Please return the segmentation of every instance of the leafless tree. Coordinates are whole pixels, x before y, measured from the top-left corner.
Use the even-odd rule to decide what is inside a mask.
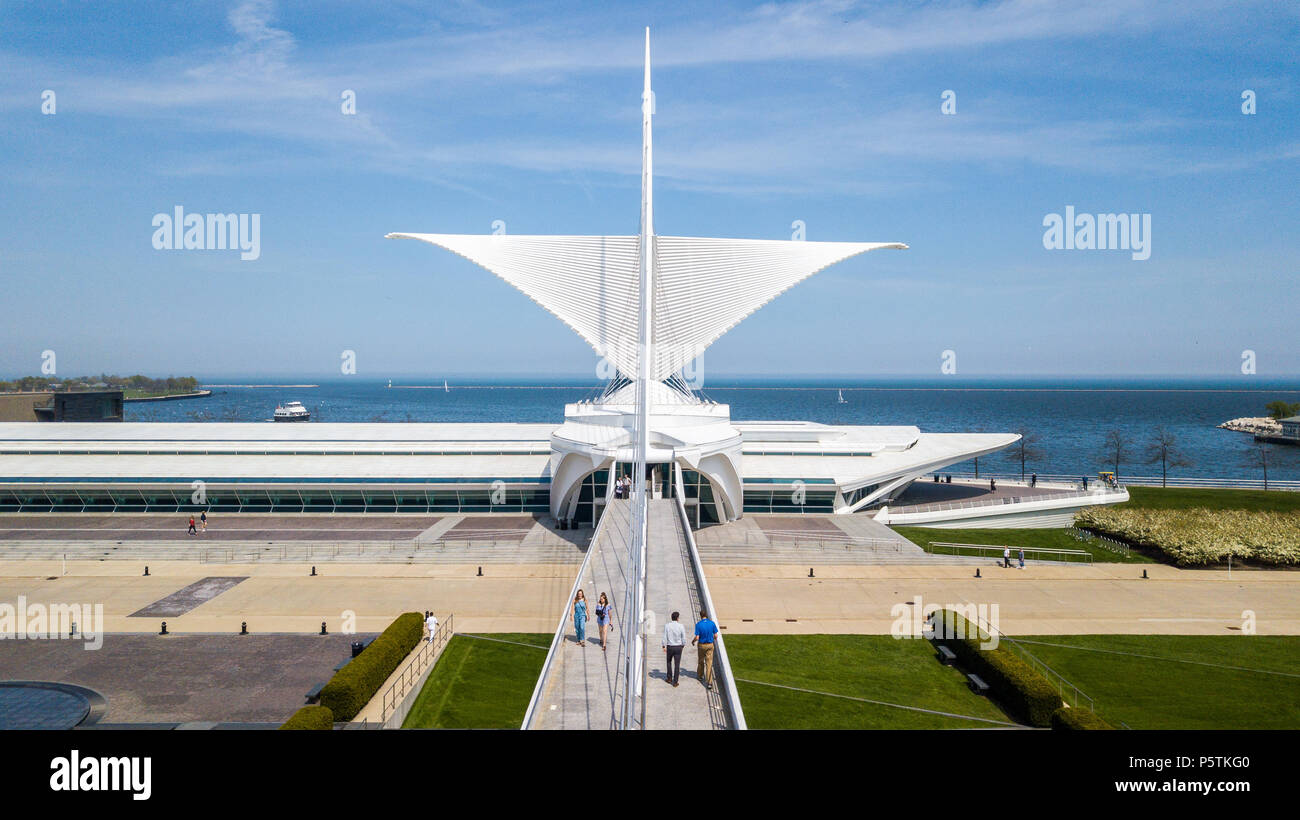
[[[1015,431],[1021,438],[1006,451],[1007,457],[1010,461],[1019,463],[1023,482],[1027,473],[1027,463],[1042,458],[1042,452],[1038,446],[1040,439],[1038,434],[1026,428],[1020,428]]]
[[[1262,468],[1264,485],[1263,490],[1268,491],[1268,464],[1270,453],[1270,447],[1264,442],[1256,442],[1244,459],[1244,465],[1248,466]]]
[[[1167,486],[1167,473],[1172,468],[1192,466],[1192,461],[1182,452],[1177,443],[1175,435],[1162,427],[1158,427],[1155,431],[1151,442],[1146,449],[1146,464],[1160,464],[1162,471],[1162,487]]]
[[[1105,439],[1103,447],[1104,458],[1113,468],[1117,482],[1120,474],[1120,466],[1124,461],[1132,443],[1130,437],[1121,430],[1117,428],[1108,431],[1105,435]]]

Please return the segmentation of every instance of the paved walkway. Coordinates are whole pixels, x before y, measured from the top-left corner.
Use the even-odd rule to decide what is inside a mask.
[[[589,618],[585,645],[577,642],[569,619],[564,639],[543,673],[546,677],[532,727],[538,729],[615,729],[615,716],[622,711],[624,644],[622,634],[623,598],[628,570],[630,535],[630,502],[616,502],[607,507],[580,584],[588,601]],[[606,650],[601,650],[593,611],[601,592],[605,592],[615,610]]]
[[[569,633],[546,672],[533,729],[614,729],[624,698],[623,672],[625,656],[621,630],[628,555],[631,503],[614,502],[607,511],[581,585],[593,607],[601,592],[607,593],[616,610],[607,651],[600,651],[594,620],[589,625],[585,649]],[[646,609],[653,614],[648,642],[647,675],[644,703],[635,710],[638,728],[643,708],[645,729],[707,729],[728,727],[727,714],[718,689],[707,691],[695,673],[696,651],[688,645],[683,654],[683,670],[678,688],[666,684],[666,658],[660,647],[662,627],[675,609],[690,633],[700,606],[698,587],[675,501],[663,499],[650,501],[648,529]]]
[[[698,586],[675,501],[668,499],[650,501],[647,571],[646,607],[654,616],[654,632],[648,638],[648,681],[645,696],[645,729],[707,729],[728,727],[727,716],[718,687],[706,691],[696,673],[696,650],[688,644],[683,652],[680,685],[675,688],[666,683],[666,655],[660,648],[663,627],[669,620],[672,611],[678,610],[689,637],[701,606]]]

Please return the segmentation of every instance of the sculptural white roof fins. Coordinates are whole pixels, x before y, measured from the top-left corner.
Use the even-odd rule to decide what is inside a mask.
[[[863,252],[883,248],[907,248],[901,243],[822,242],[655,236],[654,241],[653,363],[651,378],[662,381],[678,371],[731,328],[790,287],[833,264]],[[462,235],[395,233],[388,238],[415,238],[457,253],[504,279],[569,326],[624,374],[636,374],[639,236]]]

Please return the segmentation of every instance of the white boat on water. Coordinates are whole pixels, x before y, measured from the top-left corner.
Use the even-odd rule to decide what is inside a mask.
[[[446,379],[444,379],[444,392],[450,392],[448,384]]]
[[[843,395],[842,389],[840,389],[838,395],[838,403],[843,404],[847,403],[847,402]]]
[[[274,421],[279,422],[289,422],[308,421],[310,418],[310,414],[300,401],[292,401],[276,407],[273,416]]]

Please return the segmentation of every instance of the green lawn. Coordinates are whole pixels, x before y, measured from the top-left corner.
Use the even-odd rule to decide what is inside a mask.
[[[525,633],[501,633],[478,638],[466,635],[455,635],[443,651],[404,723],[402,728],[519,728],[549,648],[552,635]]]
[[[893,528],[901,535],[919,545],[928,552],[932,552],[931,543],[935,541],[943,542],[994,545],[1001,546],[1083,550],[1091,554],[1095,562],[1114,562],[1151,563],[1152,559],[1136,552],[1127,556],[1116,553],[1097,545],[1095,541],[1083,542],[1075,539],[1068,529],[1060,528],[1032,529],[948,529],[899,526]],[[1032,556],[1027,556],[1027,562],[1032,563]]]
[[[970,692],[962,673],[937,663],[930,642],[873,635],[728,635],[725,642],[748,726],[754,729],[939,729],[988,727],[992,724],[833,697],[839,695],[1005,722],[1011,722],[993,703]],[[762,684],[775,684],[814,691],[802,692]]]
[[[1098,713],[1115,725],[1125,724],[1131,729],[1300,729],[1300,636],[1222,636],[1086,635],[1028,637],[1021,641],[1043,641],[1023,646],[1096,700]]]
[[[1127,487],[1131,499],[1124,506],[1158,509],[1181,509],[1188,508],[1227,509],[1286,512],[1300,511],[1300,492],[1272,490],[1268,491],[1256,490],[1182,488]]]

